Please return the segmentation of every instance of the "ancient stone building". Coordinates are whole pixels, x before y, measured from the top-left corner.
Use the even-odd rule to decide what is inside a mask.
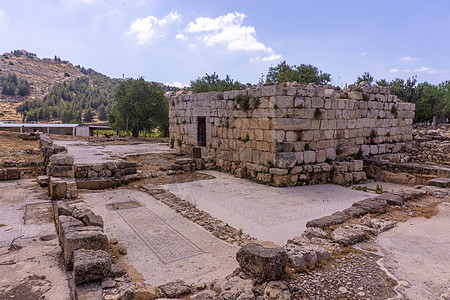
[[[396,96],[391,95],[388,87],[373,86],[364,82],[358,86],[352,85],[343,91],[337,87],[317,85],[299,86],[295,83],[288,83],[285,87],[278,85],[266,85],[246,90],[182,95],[170,99],[170,146],[190,153],[194,147],[201,147],[201,153],[204,158],[214,161],[217,168],[237,175],[280,186],[326,182],[346,183],[364,180],[365,176],[361,159],[365,156],[384,153],[397,152],[403,148],[412,146],[412,123],[414,116],[415,104],[401,102]]]

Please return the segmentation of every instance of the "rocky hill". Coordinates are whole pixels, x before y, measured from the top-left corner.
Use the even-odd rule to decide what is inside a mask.
[[[65,121],[74,121],[81,122],[80,117],[89,108],[94,114],[93,121],[98,121],[98,108],[102,103],[105,108],[111,103],[117,79],[112,79],[93,70],[74,65],[68,61],[62,60],[58,57],[50,58],[39,58],[33,53],[23,50],[17,50],[0,54],[0,90],[3,83],[1,79],[14,74],[19,81],[27,81],[29,85],[29,94],[21,97],[18,92],[13,96],[0,93],[0,122],[16,122],[29,121],[48,122],[61,121],[62,114],[70,110],[78,116]],[[79,98],[84,94],[81,106],[74,107],[76,101],[70,101]],[[85,84],[80,86],[80,81]],[[58,109],[54,106],[58,104]]]
[[[51,59],[47,58],[40,59],[35,55],[25,50],[18,51],[14,51],[15,55],[7,52],[0,56],[0,75],[16,74],[18,78],[27,80],[30,84],[30,94],[27,98],[43,97],[49,92],[55,83],[59,82],[75,80],[77,78],[85,75],[79,69],[67,61],[63,61],[56,57]],[[1,95],[2,100],[8,98],[11,102],[16,97]],[[20,97],[16,100],[21,100],[24,98]]]

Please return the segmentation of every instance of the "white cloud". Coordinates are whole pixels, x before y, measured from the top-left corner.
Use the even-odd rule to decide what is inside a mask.
[[[187,38],[184,34],[180,33],[176,35],[175,38],[175,39],[182,40],[187,40]]]
[[[404,56],[406,57],[401,58],[401,60],[409,62],[416,61],[419,59],[415,57]]]
[[[402,73],[411,72],[411,70],[407,69],[403,69],[393,68],[387,71],[390,73]]]
[[[360,56],[365,56],[369,53],[365,52],[363,52],[358,55]]]
[[[5,29],[6,29],[6,27],[8,23],[9,19],[7,15],[4,11],[0,10],[0,30]]]
[[[172,83],[169,82],[165,83],[165,85],[172,86],[179,88],[181,88],[185,86],[186,85],[184,85],[180,82],[176,81]]]
[[[416,69],[413,71],[420,72],[425,72],[430,70],[430,68],[423,66],[421,67]]]
[[[138,39],[138,44],[141,45],[145,44],[149,42],[154,38],[158,36],[160,37],[164,37],[164,35],[160,34],[157,35],[156,32],[160,29],[177,20],[181,20],[181,16],[176,11],[170,13],[170,14],[161,19],[159,19],[153,16],[149,16],[145,18],[138,18],[131,24],[130,29],[126,34],[132,35],[135,34]]]
[[[242,24],[246,15],[242,13],[234,12],[216,18],[202,17],[196,18],[195,21],[189,23],[186,28],[186,32],[200,35],[198,38],[208,47],[219,45],[225,45],[229,51],[243,51],[264,53],[266,56],[258,57],[252,57],[250,60],[254,62],[259,61],[272,61],[281,58],[281,55],[276,54],[273,49],[267,47],[256,39],[256,32],[254,26],[243,26]]]
[[[416,72],[426,72],[430,74],[434,74],[438,73],[438,70],[429,68],[430,67],[423,66],[414,70]]]

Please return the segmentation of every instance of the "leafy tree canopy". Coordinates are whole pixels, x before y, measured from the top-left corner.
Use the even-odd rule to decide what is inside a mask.
[[[433,116],[437,116],[439,118],[450,118],[450,81],[445,81],[437,85],[434,85],[427,82],[419,83],[417,81],[417,76],[414,76],[406,80],[398,78],[391,81],[384,79],[376,80],[375,83],[380,86],[385,86],[390,87],[390,93],[399,97],[399,99],[416,104],[415,117],[414,122],[424,122],[432,120]],[[366,71],[360,78],[359,76],[356,82],[367,81],[374,78]]]
[[[164,135],[168,135],[168,100],[164,96],[164,90],[156,83],[148,83],[142,77],[138,79],[130,79],[120,83],[115,93],[116,105],[109,117],[111,126],[116,130],[121,130],[130,131],[133,137],[137,137],[142,129],[150,131],[158,127]]]
[[[191,81],[191,91],[194,93],[210,92],[214,91],[218,92],[222,92],[230,90],[238,90],[242,89],[241,83],[232,79],[227,74],[225,79],[220,79],[218,75],[214,71],[214,73],[210,75],[206,73],[206,75],[200,78],[200,77],[193,81]]]
[[[361,75],[363,76],[359,76],[356,81],[355,84],[359,84],[359,83],[364,81],[367,82],[372,83],[374,80],[373,76],[368,72],[365,72]]]
[[[302,64],[298,66],[294,65],[291,66],[284,61],[281,61],[278,65],[274,67],[270,66],[266,78],[266,82],[273,82],[278,83],[291,82],[295,81],[301,84],[315,83],[320,84],[328,84],[331,80],[331,75],[327,73],[321,72],[318,68],[311,65]]]

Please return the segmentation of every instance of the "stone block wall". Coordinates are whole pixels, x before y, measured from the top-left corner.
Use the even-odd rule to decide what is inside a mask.
[[[412,140],[412,123],[414,116],[415,104],[401,102],[396,96],[391,95],[388,87],[373,86],[364,82],[358,86],[352,85],[347,90],[342,90],[337,87],[317,85],[298,86],[295,82],[284,87],[277,85],[267,85],[240,91],[217,92],[175,96],[170,101],[170,144],[175,148],[190,152],[193,146],[199,146],[199,117],[206,117],[206,146],[202,147],[202,156],[212,156],[215,160],[216,166],[226,171],[248,176],[277,185],[291,185],[309,181],[315,183],[317,173],[328,171],[315,172],[308,167],[327,163],[330,167],[331,175],[327,177],[329,181],[334,181],[334,173],[347,173],[336,167],[335,161],[384,153],[398,152]],[[346,176],[352,182],[355,178],[354,174]],[[297,167],[301,167],[302,171],[297,173]]]
[[[104,163],[88,164],[75,164],[75,178],[87,178],[110,177],[114,177],[119,178],[127,175],[136,173],[136,163],[132,162],[128,162],[123,160],[117,160]]]

